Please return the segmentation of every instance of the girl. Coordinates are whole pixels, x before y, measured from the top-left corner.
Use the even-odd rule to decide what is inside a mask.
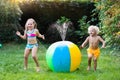
[[[39,65],[36,53],[37,53],[38,47],[38,45],[36,37],[38,37],[44,39],[45,39],[44,36],[45,35],[41,35],[38,30],[37,28],[37,24],[34,19],[30,18],[31,19],[28,19],[25,25],[25,28],[24,35],[20,35],[22,34],[18,31],[17,30],[16,34],[23,39],[26,39],[27,37],[27,43],[24,53],[24,70],[26,70],[28,66],[27,67],[28,61],[28,57],[30,53],[31,51],[32,53],[32,57],[34,60],[36,64],[36,69],[37,73],[40,69],[39,70]]]
[[[88,57],[88,66],[87,70],[90,70],[91,66],[91,60],[93,57],[94,65],[94,70],[96,71],[97,64],[97,60],[100,54],[99,43],[100,42],[102,42],[102,48],[106,47],[105,46],[105,42],[99,35],[98,37],[99,29],[97,26],[90,26],[88,29],[89,36],[88,36],[81,46],[82,48],[85,47],[86,44],[89,43],[89,48],[87,49]]]

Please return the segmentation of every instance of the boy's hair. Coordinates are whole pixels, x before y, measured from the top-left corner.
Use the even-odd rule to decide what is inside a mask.
[[[34,25],[34,28],[37,29],[37,25],[36,21],[32,18],[30,18],[26,21],[25,28],[27,31],[27,22],[30,20],[32,20]]]
[[[89,25],[88,32],[89,34],[91,29],[95,29],[96,33],[99,34],[99,32],[100,32],[98,27],[93,25],[91,25],[90,27]]]

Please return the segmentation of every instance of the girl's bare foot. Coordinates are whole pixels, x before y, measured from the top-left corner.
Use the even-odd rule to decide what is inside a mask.
[[[88,72],[90,70],[90,66],[88,66],[87,68]]]
[[[39,72],[40,70],[40,68],[38,67],[36,67],[36,71]]]

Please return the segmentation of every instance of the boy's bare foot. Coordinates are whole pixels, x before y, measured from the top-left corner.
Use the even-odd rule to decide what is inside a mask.
[[[36,67],[36,71],[39,72],[40,70],[40,68],[38,67]]]
[[[96,71],[96,69],[93,70]]]
[[[25,68],[24,66],[24,70],[27,70],[26,66]]]
[[[90,70],[90,66],[88,66],[87,68],[88,72]]]

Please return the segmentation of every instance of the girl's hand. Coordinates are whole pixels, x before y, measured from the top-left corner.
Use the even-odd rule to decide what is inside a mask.
[[[42,34],[42,39],[45,40],[44,34],[43,36]]]
[[[18,30],[16,33],[19,37],[21,34]]]

